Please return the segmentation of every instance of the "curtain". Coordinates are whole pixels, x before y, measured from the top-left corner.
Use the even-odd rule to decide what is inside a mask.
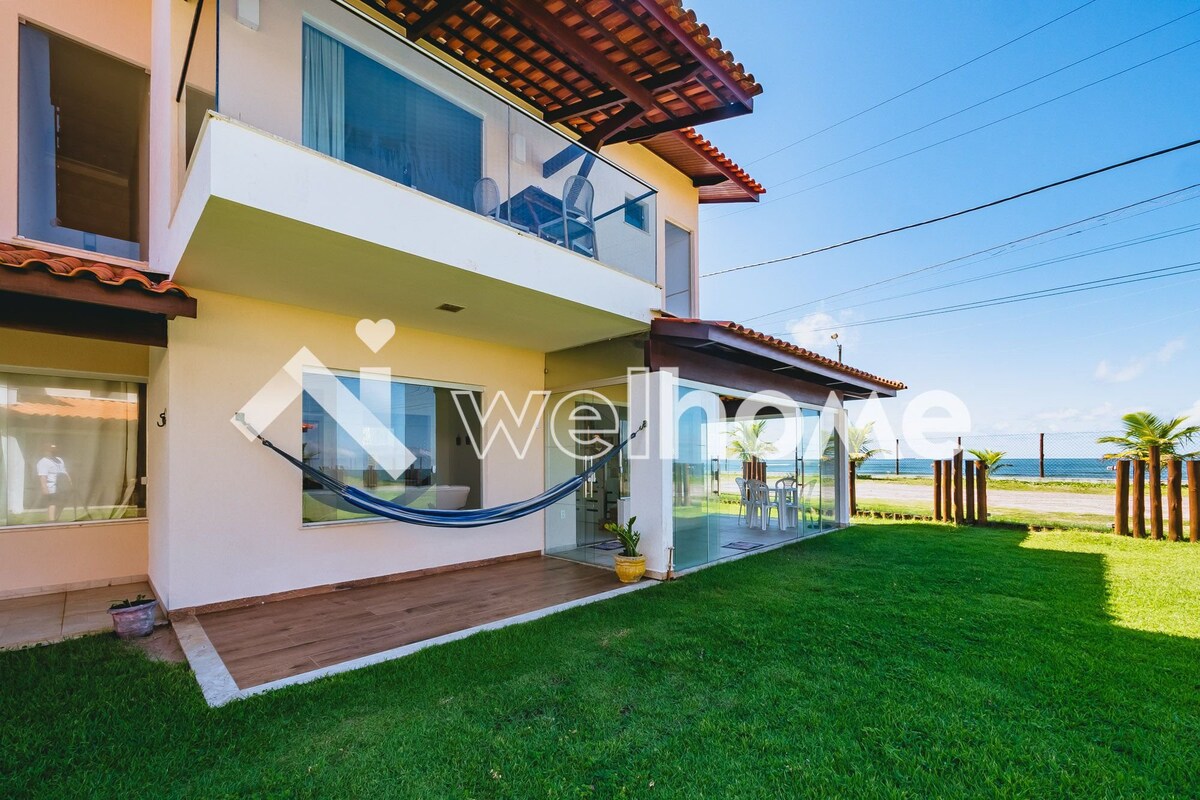
[[[337,159],[345,159],[345,85],[344,48],[342,44],[312,27],[305,25],[303,33],[303,121],[302,144]]]
[[[139,441],[138,385],[127,382],[0,373],[0,526],[120,518],[145,515],[138,505],[137,468]]]

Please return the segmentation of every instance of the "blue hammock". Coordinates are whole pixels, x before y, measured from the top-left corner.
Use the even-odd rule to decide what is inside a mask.
[[[388,501],[338,480],[290,455],[247,426],[260,442],[299,469],[306,476],[337,495],[349,505],[372,514],[407,523],[436,527],[467,528],[484,526],[510,521],[541,511],[576,492],[586,481],[632,441],[647,426],[645,421],[629,437],[611,449],[585,471],[533,498],[491,508],[467,510],[455,510],[416,508]]]

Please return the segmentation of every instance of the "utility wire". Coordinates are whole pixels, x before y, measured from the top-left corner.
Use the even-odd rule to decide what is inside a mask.
[[[1068,184],[1154,158],[1186,149],[1200,144],[1199,138],[1173,146],[1149,153],[1020,192],[1009,196],[940,216],[878,232],[790,255],[723,269],[708,273],[700,277],[709,277],[802,258],[862,242],[926,226],[980,211]]]
[[[733,211],[711,218],[708,222],[715,222],[769,204],[782,201],[915,155],[991,127],[1063,99],[1194,46],[1200,43],[1200,38],[1166,52],[1118,71],[1056,96],[970,129],[892,157],[789,193],[771,198],[749,207]]]
[[[832,330],[935,316],[967,310],[974,310],[1030,300],[1047,298],[1165,278],[1200,272],[1200,260],[1149,270],[1145,270],[1072,284],[965,303],[939,307],[885,317],[844,323],[837,326],[813,329],[813,333]]]
[[[1051,228],[930,265],[925,266],[798,304],[746,318],[746,322],[789,312],[847,295],[864,291],[937,269],[981,255],[993,253],[992,258],[1002,254],[1006,248],[1090,222],[1101,220],[1139,206],[1157,202],[1165,198],[1180,194],[1200,187],[1200,182],[1188,186]],[[1135,216],[1159,209],[1153,208],[1130,216]],[[1175,201],[1180,202],[1196,199],[1193,197]],[[1116,220],[1109,220],[1100,224],[1106,225]],[[1176,203],[1171,203],[1160,207],[1168,207]],[[1047,241],[1054,241],[1062,237],[1056,237]],[[1065,235],[1074,235],[1079,232],[1073,232]]]
[[[894,295],[869,300],[833,309],[828,309],[826,313],[832,313],[890,301],[1001,277],[1067,262],[1163,240],[1200,231],[1200,223],[1166,230],[1058,256],[1031,263],[1024,264],[996,271],[918,289]]]
[[[1064,19],[1093,4],[1097,0],[1089,0],[1057,17],[962,63],[901,92],[806,136],[746,163],[747,166],[757,163],[805,142],[903,97],[1016,43],[1037,32]]]
[[[904,138],[1032,85],[1086,62],[1185,19],[1200,12],[1200,7],[1093,53],[1085,57],[972,104],[951,113],[861,150],[802,173],[770,185],[768,190],[774,190],[780,187],[877,149]]]

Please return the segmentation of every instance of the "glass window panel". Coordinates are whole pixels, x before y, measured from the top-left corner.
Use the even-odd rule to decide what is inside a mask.
[[[390,501],[421,508],[480,508],[481,498],[481,463],[471,441],[479,442],[479,424],[469,399],[462,402],[466,420],[460,412],[451,389],[353,373],[305,372],[303,381],[301,458],[324,473]],[[303,521],[307,523],[365,518],[373,516],[344,503],[336,495],[307,479],[303,479]],[[410,464],[393,476],[375,458],[394,436],[414,456]],[[479,393],[475,391],[476,407],[483,405]]]
[[[140,479],[142,430],[140,401],[143,391],[140,384],[118,381],[0,373],[0,526],[144,517],[144,492]]]

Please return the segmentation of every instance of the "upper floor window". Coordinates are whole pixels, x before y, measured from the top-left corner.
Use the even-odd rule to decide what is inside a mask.
[[[304,29],[303,110],[303,145],[465,208],[473,208],[473,189],[483,174],[483,122],[479,117],[382,64],[308,25]]]
[[[665,222],[665,311],[679,317],[688,318],[694,316],[692,297],[692,233],[669,222]]]
[[[19,41],[18,188],[18,231],[23,237],[129,259],[146,259],[147,208],[147,120],[148,76],[144,70],[57,35],[23,23]]]
[[[646,201],[635,201],[632,197],[626,196],[626,201],[624,207],[624,219],[626,223],[643,231],[648,231],[648,207]]]

